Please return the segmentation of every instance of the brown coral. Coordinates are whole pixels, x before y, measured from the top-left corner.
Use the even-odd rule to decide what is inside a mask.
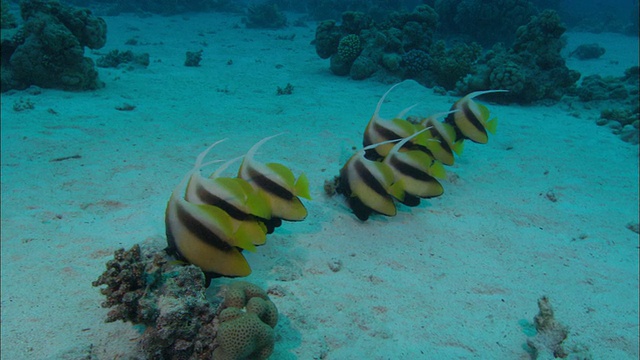
[[[97,286],[107,285],[100,292],[107,297],[102,306],[111,308],[107,318],[108,322],[119,320],[145,325],[145,330],[138,343],[145,359],[212,359],[266,359],[274,349],[274,329],[278,319],[278,311],[263,289],[248,282],[239,282],[229,285],[219,294],[222,298],[208,299],[205,295],[204,274],[198,267],[191,265],[184,266],[174,260],[155,244],[141,246],[137,245],[127,251],[121,249],[116,252],[114,258],[107,263],[107,269],[92,285]]]
[[[113,322],[117,320],[130,321],[136,323],[142,321],[137,306],[130,306],[138,301],[144,292],[145,282],[143,277],[145,265],[141,260],[141,253],[139,245],[136,245],[129,250],[120,249],[115,252],[113,260],[109,260],[106,265],[107,269],[97,280],[92,283],[93,286],[108,285],[99,291],[108,298],[102,303],[102,307],[109,308],[113,307],[108,314],[106,322]]]

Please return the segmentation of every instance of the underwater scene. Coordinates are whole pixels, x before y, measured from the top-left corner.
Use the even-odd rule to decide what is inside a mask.
[[[639,40],[637,0],[43,0],[1,0],[1,356],[3,360],[176,359],[372,360],[437,359],[639,359]]]

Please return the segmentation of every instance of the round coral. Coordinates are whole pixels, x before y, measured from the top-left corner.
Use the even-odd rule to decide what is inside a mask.
[[[408,77],[412,77],[418,75],[424,71],[428,69],[429,64],[431,60],[428,54],[421,50],[415,50],[415,49],[405,53],[402,57],[402,64],[405,69],[405,73]]]
[[[254,359],[268,359],[273,350],[274,342],[274,331],[270,326],[261,321],[257,314],[246,312],[236,308],[229,308],[224,310],[220,315],[220,324],[218,330],[218,334],[216,338],[219,345],[213,353],[213,359],[220,360],[232,360],[249,358]]]
[[[353,63],[360,54],[362,50],[361,42],[359,36],[354,34],[350,34],[340,39],[338,46],[337,53],[342,61],[349,64]]]
[[[224,298],[222,305],[223,309],[231,307],[240,308],[244,308],[252,298],[261,298],[265,300],[269,299],[265,291],[256,285],[245,281],[237,281],[228,286],[223,290],[222,295]]]
[[[256,359],[267,359],[273,351],[274,343],[274,333],[273,328],[277,325],[278,315],[277,309],[263,290],[252,284],[244,282],[238,282],[227,288],[222,306],[223,309],[218,317],[219,325],[216,340],[218,345],[213,354],[213,358],[217,360]]]
[[[499,89],[508,90],[512,96],[517,96],[523,92],[525,85],[525,77],[520,68],[517,64],[511,61],[507,61],[492,69],[489,76],[491,89]]]
[[[399,69],[401,65],[402,59],[402,58],[399,54],[393,53],[387,53],[383,54],[381,59],[384,67],[391,71],[395,71]]]
[[[357,80],[363,80],[371,76],[378,68],[375,62],[368,57],[364,56],[359,56],[353,63],[350,70],[350,75],[352,79]]]
[[[327,59],[337,52],[338,45],[340,40],[341,32],[334,20],[327,20],[320,23],[316,28],[315,41],[315,45],[316,53],[323,59]]]

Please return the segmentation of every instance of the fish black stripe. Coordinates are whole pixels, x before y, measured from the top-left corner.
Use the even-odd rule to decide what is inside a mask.
[[[402,136],[387,128],[377,123],[374,123],[374,131],[377,132],[382,139],[385,139],[380,141],[389,140],[393,140],[402,138]]]
[[[201,201],[207,204],[217,206],[223,210],[233,218],[239,220],[245,220],[251,216],[232,204],[212,193],[208,191],[199,183],[196,188],[196,192]]]
[[[222,239],[189,213],[181,204],[177,204],[177,215],[178,219],[191,233],[204,242],[222,251],[230,251],[233,247]]]
[[[428,131],[431,133],[433,139],[438,140],[444,150],[449,153],[452,154],[453,152],[449,144],[443,135],[439,131],[434,128]]]
[[[267,192],[277,197],[281,198],[285,200],[292,200],[295,196],[294,194],[285,188],[270,179],[266,176],[256,171],[253,168],[249,167],[248,172],[250,179],[255,182],[256,185]]]
[[[392,156],[391,161],[390,159],[391,166],[402,174],[415,179],[423,181],[428,181],[434,179],[428,173],[407,163],[402,161],[395,156]]]
[[[454,140],[453,138],[452,141],[454,143],[459,140],[463,140],[466,138],[462,133],[458,127],[455,122],[455,113],[450,113],[445,119],[445,123],[452,125],[455,132]],[[458,110],[455,106],[451,109]]]
[[[462,110],[465,117],[479,132],[487,134],[485,128],[470,107],[469,102],[466,103],[462,105]]]
[[[370,188],[379,195],[384,196],[389,195],[382,185],[375,177],[366,167],[361,160],[356,160],[355,164],[354,164],[356,172],[359,178]]]

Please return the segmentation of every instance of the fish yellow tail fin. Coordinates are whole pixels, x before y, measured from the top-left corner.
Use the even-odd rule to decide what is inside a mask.
[[[464,149],[464,144],[463,140],[459,140],[452,145],[451,149],[459,156],[461,155]]]
[[[429,170],[431,175],[434,177],[441,179],[445,179],[446,177],[446,171],[442,163],[438,161],[434,161],[432,165],[430,166]]]
[[[486,124],[486,128],[490,133],[495,134],[497,128],[498,122],[497,118],[493,118],[493,119],[488,121]]]
[[[296,182],[295,183],[294,190],[295,188],[296,195],[304,198],[310,200],[312,199],[310,195],[309,188],[309,182],[307,177],[303,172],[298,178]]]

